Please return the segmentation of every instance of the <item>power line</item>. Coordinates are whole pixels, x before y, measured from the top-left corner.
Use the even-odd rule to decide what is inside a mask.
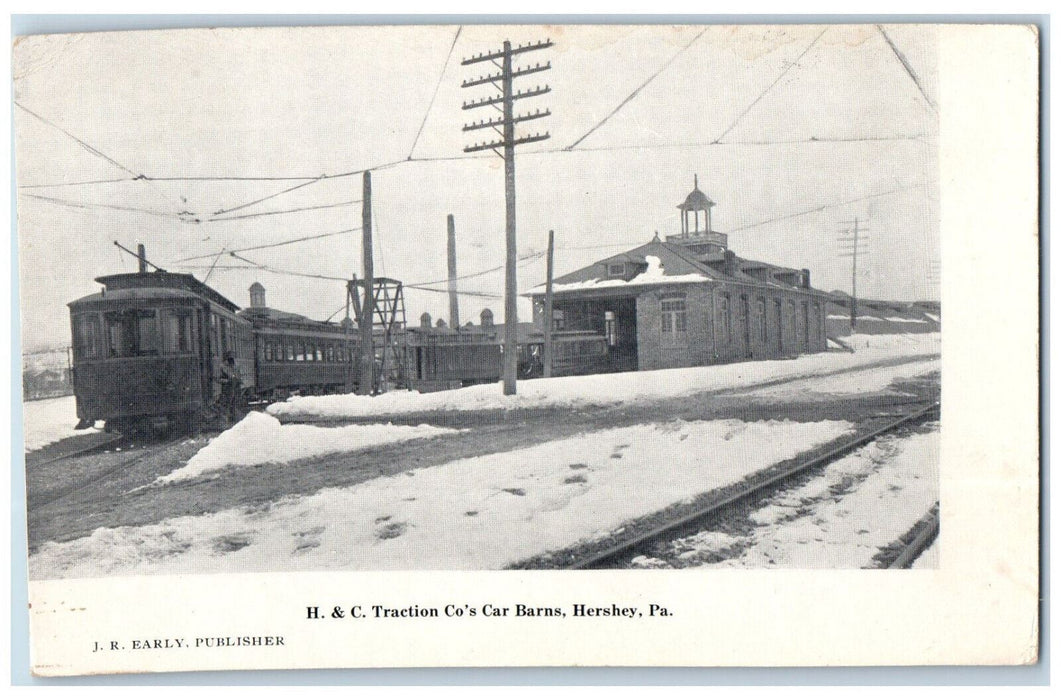
[[[815,38],[794,61],[786,65],[784,69],[771,84],[750,103],[741,114],[714,140],[719,143],[754,107],[767,94],[785,77],[788,73],[817,43],[828,29],[828,27],[820,33]]]
[[[74,186],[115,183],[122,182],[134,182],[140,178],[112,178],[110,179],[102,179],[73,182],[52,183],[48,184],[18,185],[18,189],[28,189],[51,188]]]
[[[829,204],[806,210],[776,217],[755,223],[741,226],[730,229],[731,232],[738,231],[761,226],[783,220],[800,217],[838,207],[856,203],[890,195],[926,186],[924,182],[916,184],[837,203]]]
[[[112,165],[128,173],[133,176],[132,180],[148,180],[145,176],[124,165],[76,136],[69,131],[26,107],[17,101],[13,101],[15,105],[43,123],[59,131],[75,141],[90,153],[102,159]],[[171,199],[156,187],[156,191],[164,197]]]
[[[453,279],[454,281],[468,279],[485,275],[505,269],[503,265],[488,269],[455,277]],[[519,258],[520,261],[527,261],[532,259],[539,258],[545,254],[541,251],[527,254]],[[449,277],[441,279],[414,283],[418,285],[440,284],[449,281]],[[414,285],[405,285],[409,287]]]
[[[606,122],[621,109],[638,95],[642,89],[650,83],[667,68],[708,30],[704,28],[687,44],[678,51],[660,68],[641,84],[607,115],[593,126],[579,138],[571,144],[564,150],[571,150]]]
[[[260,245],[227,251],[237,253],[279,247],[305,241],[326,238],[361,230],[360,227],[356,227],[339,231],[302,237],[282,241],[274,243]],[[214,257],[218,253],[212,253],[207,255],[193,256],[174,261],[178,263],[188,261],[205,259]]]
[[[117,205],[101,203],[87,202],[78,202],[70,200],[27,193],[23,196],[47,202],[75,208],[85,209],[102,208],[111,210],[126,211],[147,214],[167,218],[181,218],[178,214],[169,212]]]
[[[276,274],[281,274],[309,278],[346,282],[348,281],[346,278],[291,271],[264,265],[248,259],[237,254],[233,251],[229,251],[230,256],[243,261],[260,269],[266,271]]]
[[[217,217],[206,219],[206,222],[228,221],[267,216],[326,209],[340,207],[360,203],[362,200],[350,200],[331,204],[310,206],[291,209],[270,211],[239,215],[228,217]]]
[[[407,160],[410,160],[432,109],[454,49],[456,43],[461,33],[463,26],[458,26],[454,36],[432,95],[428,106],[407,157]]]
[[[307,181],[262,198],[227,209],[223,209],[213,213],[215,217],[220,215],[237,211],[316,183],[325,180],[339,179],[361,174],[369,170],[378,171],[395,166],[408,161],[404,160],[397,160],[370,167],[332,175],[323,174],[312,178],[268,178],[272,180],[286,180],[303,179]],[[219,178],[170,178],[175,180],[214,179]],[[243,179],[230,177],[225,179]]]
[[[904,69],[915,85],[925,101],[932,110],[938,115],[938,108],[930,98],[926,92],[912,67],[905,57],[898,49],[891,39],[884,30],[882,26],[878,24],[876,27],[890,48],[892,52],[899,61]]]

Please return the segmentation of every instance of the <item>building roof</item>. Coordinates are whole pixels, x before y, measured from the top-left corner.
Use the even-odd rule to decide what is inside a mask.
[[[725,254],[706,256],[700,259],[681,245],[655,240],[625,252],[605,258],[573,272],[556,278],[553,283],[553,294],[574,294],[579,292],[600,291],[622,294],[637,294],[640,287],[678,284],[700,284],[710,282],[726,282],[773,289],[796,290],[827,296],[826,292],[801,285],[802,270],[741,258],[729,251]],[[526,292],[528,296],[545,294],[545,285],[541,284]],[[625,268],[622,275],[617,274],[617,267],[621,262]]]

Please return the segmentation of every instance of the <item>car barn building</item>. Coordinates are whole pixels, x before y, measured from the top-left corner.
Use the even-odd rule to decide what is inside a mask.
[[[825,307],[830,295],[810,286],[810,270],[790,268],[741,258],[728,249],[727,234],[711,230],[711,208],[716,205],[694,184],[694,189],[680,206],[682,231],[661,241],[658,235],[645,245],[604,259],[554,280],[552,328],[556,331],[591,331],[607,337],[609,371],[647,370],[712,364],[752,359],[782,358],[826,350]],[[545,285],[530,290],[537,324],[543,324]]]

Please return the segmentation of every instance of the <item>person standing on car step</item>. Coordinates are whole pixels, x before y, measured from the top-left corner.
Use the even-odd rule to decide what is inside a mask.
[[[221,367],[221,403],[222,411],[229,423],[234,423],[238,417],[240,399],[242,391],[242,385],[241,376],[235,362],[234,354],[228,351],[224,357],[224,361]]]

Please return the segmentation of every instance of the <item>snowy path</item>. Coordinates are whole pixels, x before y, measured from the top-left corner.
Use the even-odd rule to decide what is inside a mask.
[[[76,401],[74,395],[55,398],[23,402],[23,435],[26,453],[37,450],[47,445],[72,436],[98,432],[94,427],[83,430],[73,430],[78,421],[76,410]]]
[[[503,396],[498,385],[490,384],[425,394],[408,391],[397,391],[374,397],[343,395],[315,397],[297,397],[268,406],[268,413],[283,419],[316,420],[337,420],[419,413],[529,409],[553,407],[593,407],[650,403],[706,392],[749,388],[769,382],[810,378],[890,360],[940,353],[940,335],[936,333],[892,336],[853,336],[844,340],[856,348],[856,353],[820,353],[787,360],[768,360],[664,370],[527,380],[520,382],[518,395]],[[838,386],[844,387],[848,374],[835,378]]]
[[[257,508],[235,508],[204,515],[172,518],[152,525],[98,529],[88,537],[60,544],[45,542],[29,560],[32,579],[109,575],[307,570],[458,569],[496,569],[515,561],[606,534],[628,520],[716,488],[850,432],[852,425],[844,421],[798,422],[718,420],[649,424],[599,431],[503,453],[463,459],[394,476],[377,478],[344,488],[328,488],[310,496],[289,498]]]
[[[938,498],[939,432],[883,438],[828,466],[824,472],[800,487],[778,495],[749,515],[750,532],[704,532],[672,542],[665,554],[634,559],[634,566],[649,568],[670,568],[660,556],[689,565],[720,568],[859,568],[868,567],[879,550],[898,539],[931,508]]]

